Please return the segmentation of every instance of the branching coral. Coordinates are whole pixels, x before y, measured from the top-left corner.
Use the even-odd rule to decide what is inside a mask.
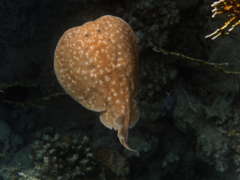
[[[6,89],[6,88],[19,86],[20,87],[36,87],[36,85],[34,84],[28,84],[20,82],[13,82],[11,83],[0,83],[0,92],[4,92],[5,91],[2,89]]]
[[[223,13],[228,13],[228,17],[231,17],[231,19],[226,22],[225,25],[215,31],[211,34],[208,35],[204,38],[208,38],[214,36],[212,39],[213,40],[222,35],[227,35],[231,31],[237,26],[240,25],[240,0],[220,0],[216,2],[215,2],[211,5],[214,9],[211,11],[215,14],[212,15],[212,18],[216,17],[218,15],[225,14]],[[232,26],[231,28],[229,27]],[[229,32],[226,32],[227,31]]]
[[[40,180],[40,179],[30,176],[27,175],[22,172],[19,172],[18,174],[23,177],[27,179],[25,180]]]
[[[72,179],[79,178],[84,176],[89,178],[94,170],[96,163],[93,159],[93,155],[91,152],[89,144],[89,138],[86,136],[81,137],[78,133],[70,137],[61,137],[57,134],[54,135],[51,128],[46,128],[44,134],[39,134],[39,139],[32,144],[30,148],[31,152],[29,155],[30,158],[35,161],[36,166],[34,171],[28,172],[29,176],[36,176],[42,179],[42,180],[51,178],[54,179]]]
[[[66,95],[66,93],[53,93],[55,94],[51,94],[51,95],[36,99],[20,102],[21,101],[13,101],[15,102],[6,100],[3,101],[6,102],[10,104],[15,104],[14,108],[15,107],[16,107],[20,106],[25,108],[28,107],[36,107],[41,109],[44,108],[47,103],[49,103],[52,98],[55,98],[59,96]]]
[[[59,96],[66,95],[66,93],[64,92],[62,93],[54,93],[47,96],[45,96],[41,98],[29,100],[21,102],[22,101],[12,101],[4,100],[4,102],[11,104],[15,104],[15,107],[20,106],[25,108],[27,107],[31,107],[44,108],[46,104],[50,102],[50,100]],[[10,83],[0,83],[0,92],[4,92],[4,88],[5,89],[12,87],[37,87],[37,85],[33,84],[28,84],[20,82],[14,82]]]
[[[215,63],[204,61],[201,59],[196,59],[185,55],[180,53],[175,52],[171,52],[158,47],[154,45],[150,42],[149,42],[148,46],[152,47],[155,52],[162,53],[166,55],[171,55],[180,57],[184,60],[190,61],[195,63],[195,64],[200,66],[201,65],[207,66],[214,70],[217,70],[222,72],[226,74],[232,74],[236,75],[240,74],[240,72],[238,72],[228,71],[223,68],[223,66],[228,66],[228,63]]]

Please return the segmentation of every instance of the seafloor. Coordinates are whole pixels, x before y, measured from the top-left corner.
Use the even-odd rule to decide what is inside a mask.
[[[81,180],[85,179],[108,180],[126,180],[234,180],[240,177],[240,139],[239,115],[240,111],[239,96],[240,81],[239,75],[225,73],[216,63],[230,63],[224,69],[231,72],[240,72],[240,61],[238,57],[240,48],[240,28],[236,27],[229,35],[220,37],[213,41],[204,37],[223,25],[227,21],[227,16],[219,16],[212,19],[211,5],[213,0],[86,0],[0,0],[0,143],[0,180],[34,179],[49,180]],[[53,68],[54,52],[58,41],[64,32],[71,28],[94,20],[104,15],[111,15],[121,17],[132,27],[138,39],[139,47],[139,86],[136,98],[141,112],[139,121],[134,128],[130,129],[128,139],[128,145],[141,153],[137,158],[124,148],[119,142],[116,131],[107,129],[99,120],[99,113],[87,110],[68,95],[59,95],[55,97],[56,93],[64,93],[63,89],[58,82]],[[177,56],[156,52],[148,46],[149,42],[168,51],[180,53],[185,56]],[[190,60],[186,56],[199,59],[216,64],[213,66]]]

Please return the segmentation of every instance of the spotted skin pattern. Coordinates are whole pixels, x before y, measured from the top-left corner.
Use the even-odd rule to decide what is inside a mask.
[[[55,51],[54,62],[54,67],[57,78],[60,84],[70,96],[86,108],[90,110],[100,112],[100,120],[107,128],[117,130],[119,139],[122,145],[139,156],[138,152],[130,148],[127,143],[128,130],[135,126],[139,118],[139,108],[134,98],[137,94],[138,82],[138,46],[137,39],[131,27],[123,20],[117,17],[106,15],[94,21],[85,23],[84,25],[70,29],[63,34],[58,43]]]

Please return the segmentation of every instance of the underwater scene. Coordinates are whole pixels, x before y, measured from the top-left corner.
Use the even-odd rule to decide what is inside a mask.
[[[240,180],[240,55],[240,0],[64,0],[0,0],[0,180]]]

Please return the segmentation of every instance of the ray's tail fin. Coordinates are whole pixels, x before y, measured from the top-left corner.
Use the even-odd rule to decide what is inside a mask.
[[[139,152],[135,150],[130,148],[125,139],[120,139],[121,144],[127,149],[132,152],[132,153],[138,157],[140,156],[140,153]]]
[[[126,133],[122,133],[124,132],[123,129],[125,128],[120,128],[118,131],[118,136],[121,143],[124,147],[130,151],[135,155],[138,157],[139,157],[140,153],[137,151],[133,149],[131,149],[127,143],[128,129]]]

